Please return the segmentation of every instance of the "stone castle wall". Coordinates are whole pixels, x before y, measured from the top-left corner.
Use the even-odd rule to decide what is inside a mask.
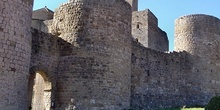
[[[158,21],[154,14],[148,9],[147,10],[141,11],[133,12],[132,19],[132,36],[145,47],[161,51],[168,51],[169,43],[166,33],[159,28],[158,25]]]
[[[33,0],[1,0],[0,3],[0,59],[0,92],[1,90],[0,99],[0,108],[3,110],[17,110],[21,109],[25,110],[27,107],[27,103],[26,99],[27,93],[27,87],[29,68],[31,53],[31,34],[30,30],[31,24],[31,16],[32,10]]]
[[[165,53],[149,49],[142,46],[138,42],[133,42],[132,49],[132,60],[131,92],[131,107],[135,109],[150,109],[167,108],[172,107],[183,106],[188,104],[191,102],[187,102],[187,92],[189,92],[192,87],[187,88],[187,77],[189,74],[190,62],[188,58],[188,54],[185,52],[179,53],[173,52],[175,53]]]
[[[201,94],[202,92],[205,96],[209,96],[206,98],[200,98],[204,100],[201,103],[206,104],[211,96],[220,94],[220,89],[219,91],[220,84],[218,80],[220,76],[218,72],[220,68],[219,52],[220,44],[219,46],[220,38],[220,20],[217,18],[212,16],[204,15],[190,15],[188,16],[180,17],[180,18],[176,20],[175,33],[175,50],[178,51],[184,50],[188,52],[191,56],[190,57],[191,62],[192,60],[191,71],[191,78],[187,79],[194,84],[195,84],[200,88]]]
[[[220,90],[219,73],[220,69],[219,64],[220,20],[214,17],[205,15],[192,15],[182,17],[176,20],[175,43],[175,50],[179,52],[168,53],[160,52],[168,50],[168,42],[166,34],[158,27],[157,18],[148,10],[137,12],[133,12],[133,21],[130,5],[124,0],[71,0],[67,3],[60,6],[56,11],[53,20],[48,21],[44,21],[49,27],[51,34],[46,33],[30,28],[31,22],[31,16],[32,0],[15,0],[10,1],[0,1],[0,8],[3,12],[0,16],[0,47],[0,61],[2,61],[0,68],[0,89],[2,92],[0,95],[0,107],[5,110],[26,110],[31,102],[31,92],[33,92],[33,87],[28,87],[33,85],[33,75],[38,71],[45,81],[51,82],[53,88],[46,87],[46,90],[51,90],[51,101],[55,102],[55,110],[70,109],[72,103],[71,100],[75,100],[74,105],[80,110],[115,110],[126,109],[130,107],[136,109],[155,109],[160,108],[173,107],[205,105],[213,95],[220,95]],[[132,21],[132,27],[133,39],[131,35],[131,19]],[[28,101],[25,97],[28,96]]]
[[[131,5],[132,13],[134,11],[138,11],[138,0],[125,0]]]
[[[59,49],[59,42],[61,42],[63,40],[50,34],[47,34],[38,30],[34,29],[32,29],[32,48],[31,55],[30,74],[30,78],[32,77],[34,78],[36,73],[40,73],[40,75],[44,78],[44,82],[48,82],[51,83],[51,95],[52,93],[50,100],[52,101],[56,101],[55,96],[57,89],[56,90],[57,78],[57,71],[58,59],[60,54]],[[35,102],[33,102],[32,101],[33,96],[31,92],[33,91],[31,89],[34,84],[30,85],[32,84],[30,83],[33,79],[29,79],[29,95],[30,95],[28,99],[28,106],[30,106],[34,107],[33,103],[35,104]],[[40,88],[44,88],[43,90],[47,89],[44,87],[37,87]],[[44,84],[40,85],[36,85],[39,86],[44,86]],[[36,79],[34,80],[38,81],[38,79]],[[36,94],[40,96],[42,95],[38,94]],[[34,89],[37,91],[40,91],[38,90]],[[44,101],[46,100],[41,99]]]
[[[184,16],[176,20],[175,31],[175,51],[180,51],[184,50],[188,52],[193,55],[195,55],[201,57],[205,57],[210,60],[212,59],[209,57],[213,57],[219,54],[218,50],[217,52],[219,46],[219,42],[220,36],[219,38],[220,32],[220,20],[217,18],[212,16],[204,15],[190,15],[188,16]]]
[[[131,89],[131,106],[136,109],[152,109],[161,108],[180,107],[185,105],[190,106],[202,106],[206,105],[212,96],[219,95],[219,82],[217,79],[220,77],[217,71],[220,69],[218,61],[219,39],[219,19],[211,16],[203,15],[191,15],[182,17],[176,20],[175,49],[180,52],[168,53],[164,53],[153,50],[148,49],[142,46],[142,44],[135,41],[133,41],[132,46],[132,73],[131,80],[132,84]]]
[[[55,75],[57,70],[58,60],[60,54],[59,49],[59,42],[63,40],[59,38],[49,34],[44,33],[40,31],[33,29],[32,30],[32,46],[30,70],[31,73],[33,73],[37,71],[42,71],[46,73],[48,78],[54,83],[56,79],[56,75]]]
[[[130,68],[131,38],[131,10],[129,4],[123,0],[92,0],[84,0],[86,1],[71,2],[61,5],[56,11],[54,17],[52,33],[63,39],[60,46],[60,53],[57,77],[58,77],[57,84],[57,94],[58,101],[56,106],[60,109],[68,109],[69,104],[71,104],[70,99],[75,99],[77,108],[82,110],[101,109],[105,110],[122,109],[129,107],[130,101],[130,75],[131,73]]]

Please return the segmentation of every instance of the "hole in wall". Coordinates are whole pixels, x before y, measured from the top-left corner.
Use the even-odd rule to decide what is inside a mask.
[[[0,27],[0,32],[3,32],[4,29]]]
[[[139,23],[138,25],[137,23],[136,28],[139,29],[140,27]]]

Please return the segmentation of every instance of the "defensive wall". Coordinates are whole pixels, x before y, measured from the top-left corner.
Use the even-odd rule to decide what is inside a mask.
[[[144,47],[143,44],[133,40],[132,45],[132,60],[131,92],[131,107],[135,109],[150,109],[165,108],[187,106],[202,106],[206,105],[212,96],[215,96],[220,94],[219,88],[220,84],[218,80],[220,76],[218,72],[220,68],[219,67],[219,38],[219,26],[220,20],[215,17],[207,15],[191,15],[187,16],[183,16],[176,20],[175,29],[175,50],[178,52],[168,53],[160,52],[155,50],[149,49]]]
[[[199,15],[192,15],[180,17],[180,18],[176,20],[175,31],[175,50],[178,51],[184,50],[191,55],[190,59],[192,63],[191,68],[191,78],[187,80],[189,80],[189,82],[193,82],[199,86],[197,87],[201,87],[201,92],[207,96],[212,95],[219,95],[220,91],[218,89],[220,85],[218,80],[220,76],[218,70],[219,72],[219,60],[220,62],[219,55],[219,50],[220,44],[219,46],[220,36],[220,19],[212,16],[206,15],[197,14]],[[209,99],[205,99],[203,100],[207,100]]]
[[[116,110],[132,108],[139,110],[150,110],[159,108],[189,106],[204,106],[210,100],[212,96],[220,95],[219,54],[220,20],[212,16],[204,15],[195,15],[183,16],[176,20],[175,31],[175,52],[166,53],[157,48],[148,48],[131,34],[132,13],[131,8],[128,3],[123,0],[76,0],[62,5],[55,11],[54,18],[50,23],[51,34],[30,28],[31,24],[31,15],[32,1],[24,0],[11,1],[0,1],[0,7],[2,14],[0,15],[1,55],[0,60],[2,60],[0,82],[0,89],[2,92],[0,95],[0,107],[6,110],[27,110],[30,106],[35,107],[30,103],[33,103],[32,94],[35,89],[33,90],[35,74],[40,73],[46,83],[43,92],[51,92],[49,99],[51,108],[58,110],[70,110],[74,101],[74,106],[80,110]],[[157,27],[158,30],[157,21],[153,15],[148,11],[142,12],[153,18],[148,20],[149,33]],[[167,43],[167,40],[161,40]],[[156,34],[151,35],[156,37]]]

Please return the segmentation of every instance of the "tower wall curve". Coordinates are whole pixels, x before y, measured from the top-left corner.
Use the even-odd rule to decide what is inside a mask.
[[[219,42],[220,44],[220,20],[217,18],[212,16],[200,14],[196,14],[198,15],[190,15],[181,17],[175,21],[175,49],[173,50],[178,51],[186,51],[192,54],[192,55],[196,55],[202,57],[213,57],[213,55],[218,55],[220,52],[218,51],[220,47]]]
[[[0,17],[0,63],[1,61],[0,68],[0,92],[1,90],[0,99],[0,108],[3,110],[24,110],[28,109],[27,100],[27,93],[28,77],[30,61],[31,51],[31,17],[33,4],[33,0],[1,0],[0,3],[0,8],[1,12]]]
[[[60,104],[60,108],[67,108],[71,104],[70,100],[74,99],[76,103],[76,108],[86,110],[96,109],[115,110],[128,108],[130,104],[130,84],[131,66],[130,62],[131,56],[131,6],[124,0],[81,0],[76,2],[72,1],[66,4],[61,5],[55,12],[53,24],[53,32],[63,39],[66,43],[60,47],[60,55],[58,69],[58,93]]]

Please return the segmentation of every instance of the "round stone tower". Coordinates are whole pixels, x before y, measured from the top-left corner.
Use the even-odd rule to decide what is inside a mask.
[[[30,61],[31,49],[31,35],[30,31],[31,27],[31,16],[32,12],[33,0],[1,0],[0,3],[0,63],[1,61],[0,68],[0,92],[1,90],[0,99],[0,108],[3,110],[26,110],[28,109],[27,104],[27,93],[28,77]]]
[[[220,21],[218,18],[211,16],[198,14],[200,15],[194,15],[184,16],[176,20],[175,29],[175,51],[185,51],[189,53],[188,61],[189,61],[187,65],[189,66],[190,73],[184,73],[188,76],[186,82],[188,87],[186,88],[189,88],[187,93],[186,93],[189,98],[189,101],[191,96],[196,100],[200,100],[197,102],[193,102],[199,105],[203,105],[207,104],[211,97],[217,95],[219,95],[220,91],[220,85],[219,81],[220,77],[219,73],[220,69]]]
[[[60,42],[60,55],[58,69],[57,95],[56,106],[61,109],[70,109],[75,104],[76,108],[83,110],[116,110],[128,108],[130,104],[130,88],[131,66],[130,62],[131,56],[131,6],[124,0],[71,0],[70,2],[62,5],[55,11],[52,33],[63,39]],[[70,101],[74,99],[74,103]]]
[[[189,52],[190,54],[211,59],[215,56],[219,56],[220,52],[219,50],[220,46],[220,20],[217,18],[212,16],[206,15],[202,15],[198,14],[200,15],[194,15],[184,16],[176,20],[175,29],[175,51],[184,51],[182,50]]]

